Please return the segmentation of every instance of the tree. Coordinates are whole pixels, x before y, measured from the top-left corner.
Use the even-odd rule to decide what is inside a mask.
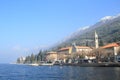
[[[20,58],[18,58],[17,61],[17,63],[20,63]]]
[[[105,50],[101,48],[97,48],[99,49],[95,49],[89,54],[93,55],[97,56],[96,57],[97,62],[103,61],[101,60],[107,56],[107,55]]]
[[[37,56],[38,56],[38,61],[43,61],[44,60],[45,52],[45,51],[40,50]]]
[[[37,61],[39,61],[37,62],[42,61],[42,51],[40,50],[37,56]]]
[[[103,46],[104,44],[102,40],[100,38],[99,45],[99,46]]]
[[[26,56],[24,64],[25,63],[31,63],[31,57],[30,56]]]
[[[31,63],[35,63],[35,57],[33,53],[31,55]]]
[[[107,50],[106,52],[107,56],[106,56],[108,60],[108,61],[112,61],[113,62],[114,61],[113,56],[114,58],[114,54],[112,50]]]

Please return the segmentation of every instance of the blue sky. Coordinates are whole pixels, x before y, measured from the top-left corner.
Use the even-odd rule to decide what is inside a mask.
[[[95,23],[105,16],[112,16],[116,15],[120,13],[120,0],[0,0],[0,48],[0,63],[5,63],[14,62],[18,56],[25,56],[32,53],[37,53],[37,52],[40,48],[44,48],[49,46],[61,40],[65,37],[67,36],[81,27],[91,25]]]

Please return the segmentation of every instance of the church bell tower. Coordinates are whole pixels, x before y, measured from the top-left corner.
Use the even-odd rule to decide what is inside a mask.
[[[97,32],[95,30],[95,47],[96,49],[99,48],[98,36]]]

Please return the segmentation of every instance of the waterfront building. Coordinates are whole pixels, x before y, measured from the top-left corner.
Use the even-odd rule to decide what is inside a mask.
[[[115,62],[118,61],[119,61],[120,57],[120,55],[118,55],[118,51],[120,50],[120,42],[115,42],[117,43],[111,43],[106,45],[101,48],[106,49],[106,51],[107,51],[111,52],[114,56]]]
[[[64,62],[67,60],[68,56],[72,54],[72,47],[64,47],[66,48],[62,48],[57,51],[58,56],[58,60],[62,60]]]
[[[58,57],[57,52],[50,51],[52,52],[48,52],[46,55],[46,59],[47,61],[51,61],[52,62],[57,60],[57,55]]]
[[[65,62],[67,58],[68,60],[68,57],[75,55],[84,55],[84,59],[93,59],[93,56],[88,56],[93,49],[92,47],[84,46],[80,46],[72,45],[72,46],[64,48],[59,49],[57,52],[58,56],[58,60],[63,60]]]

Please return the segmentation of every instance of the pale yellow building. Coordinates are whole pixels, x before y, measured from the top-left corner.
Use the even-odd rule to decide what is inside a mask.
[[[93,49],[93,48],[86,46],[69,46],[71,47],[67,47],[59,49],[57,52],[52,52],[52,51],[47,53],[46,59],[48,60],[46,61],[52,61],[52,62],[57,60],[61,60],[65,62],[68,57],[73,54],[77,53],[78,54],[83,54],[87,56],[85,57],[90,57],[86,55],[89,54]]]
[[[115,59],[115,61],[120,61],[120,53],[117,52],[120,50],[120,42],[115,42],[117,43],[111,43],[104,46],[101,48],[105,49],[111,53],[112,53]]]
[[[52,61],[52,62],[57,60],[57,55],[58,57],[57,52],[51,52],[53,51],[49,52],[48,52],[46,56],[47,61]]]
[[[87,57],[88,58],[89,58],[91,57],[86,55],[88,54],[93,50],[93,48],[86,46],[72,46],[70,47],[62,48],[57,51],[58,55],[58,60],[63,60],[64,61],[70,56],[68,55],[77,54],[83,54],[87,56],[85,58]]]
[[[92,47],[84,46],[76,46],[75,49],[76,47],[76,52],[82,52],[89,53],[94,49]]]

